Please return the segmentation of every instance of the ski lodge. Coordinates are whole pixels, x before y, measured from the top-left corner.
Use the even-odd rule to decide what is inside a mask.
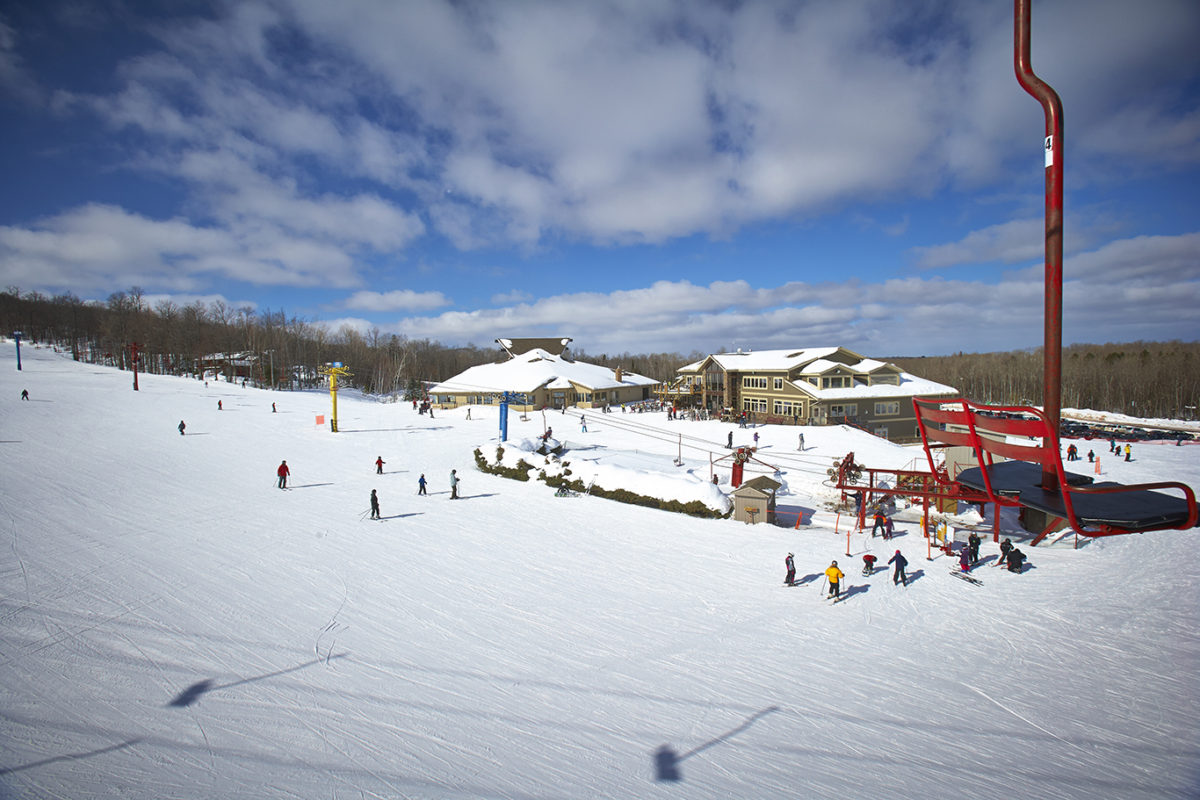
[[[743,412],[748,420],[758,423],[809,425],[848,424],[892,441],[907,442],[921,438],[912,402],[914,397],[957,396],[957,389],[906,373],[894,364],[868,358],[841,346],[792,350],[769,350],[714,354],[677,370],[679,377],[659,393],[664,401],[682,408],[702,408],[726,418],[740,418]]]
[[[620,367],[611,368],[574,360],[569,353],[570,338],[500,338],[496,341],[504,354],[499,362],[472,367],[445,381],[433,385],[428,391],[432,403],[439,408],[452,408],[464,405],[498,405],[506,392],[511,396],[510,406],[517,410],[566,407],[601,408],[652,399],[660,383],[650,378],[625,371]]]

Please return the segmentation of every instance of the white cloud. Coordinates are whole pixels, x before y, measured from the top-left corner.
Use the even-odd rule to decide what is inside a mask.
[[[377,312],[396,311],[418,311],[438,309],[451,303],[442,292],[415,292],[411,290],[395,290],[386,292],[360,291],[350,296],[343,304],[346,308]]]

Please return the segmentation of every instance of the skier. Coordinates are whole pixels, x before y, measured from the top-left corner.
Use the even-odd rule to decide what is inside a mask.
[[[799,443],[798,450],[803,452],[805,448],[804,441],[804,434],[800,432],[799,437]]]
[[[793,586],[794,584],[795,573],[794,558],[793,554],[789,552],[785,559],[786,574],[784,583],[788,586]]]
[[[427,495],[426,486],[427,483],[424,474],[421,474],[418,482],[419,486],[418,495]]]
[[[962,572],[969,572],[971,566],[970,551],[968,546],[963,546],[960,551],[959,563]]]
[[[1131,461],[1131,444],[1126,443],[1124,450],[1124,460],[1127,462]]]
[[[871,533],[872,538],[875,538],[876,532],[881,530],[886,532],[886,525],[887,519],[882,510],[876,510],[873,519],[873,525]]]
[[[181,420],[178,426],[178,429],[181,436],[183,436],[186,428],[185,421]]]
[[[1000,544],[1000,556],[996,566],[1000,566],[1006,564],[1010,552],[1013,548],[1013,545],[1007,536]]]
[[[278,483],[278,488],[283,489],[287,489],[286,485],[287,479],[290,475],[290,471],[286,463],[285,459],[277,469]]]
[[[25,401],[29,401],[29,393],[27,389],[23,389],[21,393],[21,400]]]
[[[218,411],[223,410],[222,400],[218,400]]]
[[[1089,463],[1093,463],[1095,460],[1095,454],[1093,449],[1089,449],[1088,455],[1088,459]]]
[[[375,464],[377,468],[377,474],[383,474],[383,465],[386,463],[383,461],[381,456],[378,456]]]
[[[863,575],[868,576],[872,575],[874,570],[874,566],[877,559],[873,554],[868,553],[863,556],[864,565],[863,570]]]
[[[759,433],[756,431],[753,436],[754,445],[756,449],[757,449],[759,441]]]
[[[906,588],[907,582],[905,571],[908,562],[899,549],[898,549],[888,563],[896,565],[893,577],[893,584],[902,583]]]
[[[883,534],[884,540],[890,540],[894,534],[894,526],[892,518],[890,516],[886,518],[885,528]]]
[[[380,508],[376,490],[372,488],[370,497],[371,519],[376,520],[380,519]]]
[[[272,411],[273,413],[277,413],[276,409],[276,405],[275,402],[272,402]]]
[[[452,469],[451,471],[449,480],[451,489],[451,495],[450,499],[458,499],[457,489],[459,480],[456,474],[456,470]]]
[[[733,432],[729,430],[727,441],[727,448],[732,449],[733,445],[732,438],[733,440]]]
[[[581,433],[587,433],[586,417],[582,414],[580,419],[581,423]]]
[[[968,544],[970,563],[973,565],[979,561],[979,550],[981,539],[975,532],[970,532],[968,539]]]
[[[825,574],[829,582],[830,588],[829,597],[840,597],[840,580],[844,577],[844,573],[839,569],[836,560],[832,562],[830,567],[825,570]]]

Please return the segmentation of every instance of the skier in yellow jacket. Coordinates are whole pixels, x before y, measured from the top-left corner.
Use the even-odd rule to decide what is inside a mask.
[[[830,588],[829,597],[838,597],[840,594],[840,581],[845,577],[843,572],[839,569],[836,560],[825,571],[825,575],[829,582]]]

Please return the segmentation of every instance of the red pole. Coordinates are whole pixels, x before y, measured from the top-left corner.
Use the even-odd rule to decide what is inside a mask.
[[[1063,189],[1063,114],[1061,100],[1054,90],[1034,74],[1031,63],[1031,0],[1014,0],[1014,67],[1017,79],[1022,88],[1042,104],[1045,116],[1045,280],[1044,325],[1044,411],[1054,432],[1059,431],[1061,404]],[[1057,489],[1057,476],[1047,464],[1043,471],[1043,487]],[[1047,440],[1045,446],[1053,446]]]

